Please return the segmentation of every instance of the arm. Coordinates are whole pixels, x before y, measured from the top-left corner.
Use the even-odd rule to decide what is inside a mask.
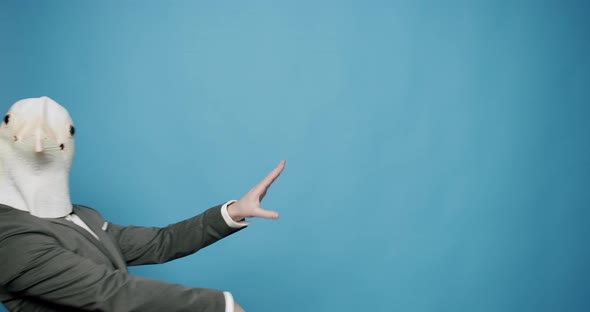
[[[240,223],[237,227],[231,227],[224,219],[222,215],[222,205],[208,209],[195,217],[161,228],[152,227],[122,226],[110,223],[107,232],[118,244],[128,265],[137,265],[167,262],[193,253],[211,244],[240,230],[244,225]]]
[[[260,203],[265,196],[268,189],[281,173],[285,166],[285,160],[281,162],[275,169],[238,201],[231,201],[220,207],[215,207],[196,217],[167,227],[163,229],[153,228],[123,227],[112,224],[108,231],[120,245],[123,250],[124,256],[129,265],[164,262],[190,254],[224,237],[234,233],[248,224],[244,219],[250,217],[258,217],[274,219],[278,219],[278,213],[260,208]],[[230,293],[225,293],[225,297],[227,306],[225,311],[244,312],[243,308],[234,301]],[[171,242],[175,242],[173,238],[184,237],[188,235],[189,239],[185,239],[181,244],[171,249]]]
[[[0,283],[6,290],[60,305],[86,310],[113,311],[198,311],[221,312],[225,311],[225,300],[223,292],[209,289],[188,287],[135,276],[97,264],[70,251],[63,248],[53,237],[40,231],[21,231],[16,235],[4,236],[0,241],[0,264]]]
[[[275,219],[279,217],[278,212],[262,209],[259,204],[265,196],[268,189],[281,173],[286,165],[284,160],[259,183],[238,201],[231,201],[222,206],[216,206],[193,218],[162,228],[154,228],[129,226],[125,227],[113,224],[109,225],[107,232],[118,244],[128,265],[135,265],[161,263],[191,254],[221,239],[238,231],[251,222],[243,222],[244,218],[257,217]]]

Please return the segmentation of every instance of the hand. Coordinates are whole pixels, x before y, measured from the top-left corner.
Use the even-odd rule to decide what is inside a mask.
[[[234,301],[234,312],[245,312],[245,311],[238,303]]]
[[[258,217],[270,219],[278,219],[279,215],[277,211],[266,210],[260,207],[260,203],[266,194],[267,191],[271,185],[281,173],[285,166],[286,162],[282,160],[279,165],[260,182],[239,200],[229,205],[227,209],[230,216],[234,221],[239,221],[251,217]]]

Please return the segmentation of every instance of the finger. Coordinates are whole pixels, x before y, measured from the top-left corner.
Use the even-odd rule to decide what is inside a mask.
[[[259,184],[255,186],[254,190],[259,193],[262,193],[276,180],[283,170],[285,166],[286,162],[285,160],[282,160],[277,167],[266,176]]]
[[[270,210],[266,210],[262,208],[258,208],[254,213],[254,216],[257,217],[269,219],[278,219],[279,217],[279,216],[278,212]]]
[[[282,160],[277,167],[262,180],[261,184],[267,185],[266,186],[266,188],[271,185],[282,172],[284,168],[286,163],[285,160]]]

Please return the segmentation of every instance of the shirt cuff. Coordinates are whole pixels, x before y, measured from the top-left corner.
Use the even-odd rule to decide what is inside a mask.
[[[225,312],[234,312],[234,300],[232,294],[229,292],[224,291],[223,293],[225,298]]]
[[[229,227],[234,228],[241,228],[251,224],[251,222],[245,221],[236,222],[229,216],[228,209],[228,205],[232,203],[237,202],[237,200],[231,200],[222,205],[221,209],[221,213],[224,220]]]

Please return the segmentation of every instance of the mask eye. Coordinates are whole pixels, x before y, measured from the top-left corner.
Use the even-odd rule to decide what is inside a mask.
[[[70,132],[71,136],[74,136],[75,132],[75,128],[72,124],[70,127]]]
[[[5,123],[8,124],[10,119],[10,114],[6,114],[8,115],[5,115],[4,120]]]

